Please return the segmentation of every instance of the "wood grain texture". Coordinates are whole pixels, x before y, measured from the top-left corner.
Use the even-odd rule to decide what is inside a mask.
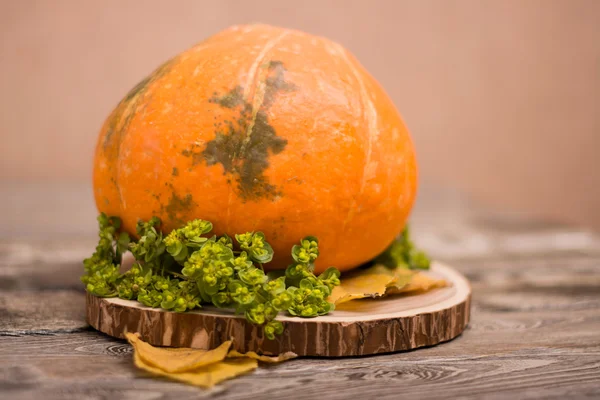
[[[469,321],[471,289],[465,278],[449,267],[435,262],[427,273],[438,279],[445,279],[451,286],[422,294],[407,296],[395,296],[378,300],[361,300],[352,304],[352,309],[339,308],[327,316],[308,319],[281,316],[277,318],[284,324],[284,332],[274,340],[265,338],[262,328],[247,322],[243,316],[236,316],[226,311],[207,307],[199,312],[175,313],[143,306],[138,302],[112,298],[106,299],[87,294],[87,320],[91,326],[108,335],[123,339],[125,332],[139,332],[142,339],[154,345],[163,346],[211,349],[232,338],[236,349],[241,352],[254,351],[264,354],[275,355],[290,351],[302,356],[314,356],[333,357],[370,355],[408,350],[435,345],[452,339],[462,333]]]
[[[85,314],[85,295],[79,282],[81,259],[94,251],[94,214],[75,212],[81,219],[71,219],[73,203],[58,202],[52,218],[70,225],[61,236],[56,234],[56,224],[37,224],[26,217],[35,213],[25,212],[18,237],[0,230],[0,291],[5,301],[0,302],[0,399],[208,399],[212,398],[243,399],[273,398],[380,399],[514,398],[529,399],[600,398],[600,238],[595,233],[549,221],[532,220],[522,215],[487,210],[451,192],[424,189],[413,217],[414,238],[435,257],[455,267],[470,280],[473,292],[471,320],[463,334],[450,342],[414,351],[365,357],[330,359],[304,358],[261,369],[207,391],[150,377],[133,369],[130,346],[125,342],[102,334],[90,328],[80,328]],[[34,202],[26,192],[20,202],[20,207],[43,207],[44,195]],[[10,212],[10,206],[5,204],[0,213]],[[52,190],[45,188],[45,197],[53,196]],[[4,315],[11,315],[10,324],[5,323]]]
[[[73,332],[88,328],[84,319],[85,313],[81,306],[82,297],[80,293],[68,290],[56,292],[27,292],[16,294],[9,292],[0,294],[0,335],[17,336],[28,334],[36,334],[40,335]]]

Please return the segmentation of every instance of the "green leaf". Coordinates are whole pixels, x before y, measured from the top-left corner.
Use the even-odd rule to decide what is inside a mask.
[[[274,252],[272,248],[268,243],[265,242],[260,245],[260,247],[256,246],[251,247],[249,251],[250,251],[250,258],[254,261],[263,264],[270,262],[273,258]]]
[[[284,292],[286,290],[285,277],[286,276],[282,276],[282,277],[267,282],[263,285],[263,289],[272,296],[276,296],[280,293]]]
[[[293,245],[291,254],[295,262],[305,265],[312,264],[318,257],[319,253],[318,246],[318,242],[315,237],[311,236],[307,236],[301,240],[299,245]]]
[[[298,286],[302,279],[316,280],[314,273],[310,270],[310,266],[302,264],[292,264],[285,270],[286,282],[286,286]]]
[[[330,291],[334,287],[340,285],[340,276],[341,274],[339,270],[333,267],[330,267],[318,276],[318,280],[320,281],[329,288]]]
[[[222,244],[227,247],[231,249],[233,249],[233,244],[232,239],[226,234],[221,235],[223,236],[218,237],[218,238],[217,242]]]
[[[256,297],[254,292],[252,288],[248,286],[241,281],[237,280],[231,280],[228,286],[229,293],[232,299],[239,307],[243,308],[253,303]]]
[[[254,232],[247,232],[243,234],[235,234],[234,236],[236,240],[242,249],[245,250],[251,246],[251,243]]]
[[[273,257],[273,250],[269,243],[266,242],[264,233],[260,232],[249,232],[239,235],[235,235],[236,239],[240,245],[240,248],[248,254],[249,259],[255,262],[263,264],[271,261]]]
[[[309,279],[305,278],[300,281],[300,289],[313,289],[313,285]]]
[[[213,303],[216,307],[223,308],[227,308],[232,306],[233,300],[228,292],[219,292],[215,294],[211,297],[212,304]]]
[[[128,249],[130,241],[130,238],[127,232],[121,232],[118,237],[117,243],[116,245],[117,257],[120,262],[122,256]]]
[[[280,335],[283,331],[284,328],[282,323],[279,321],[270,321],[265,325],[264,330],[265,335],[268,339],[273,340],[275,337],[275,335]]]
[[[428,269],[430,265],[429,259],[425,254],[425,253],[417,249],[411,239],[408,224],[402,232],[388,247],[383,253],[376,257],[373,261],[374,264],[381,264],[391,268],[422,269]]]
[[[288,288],[287,290],[278,294],[273,298],[271,302],[274,308],[278,310],[279,311],[287,310],[291,305],[293,300],[292,293],[291,293]]]
[[[239,271],[238,274],[241,281],[247,284],[252,286],[259,285],[267,281],[267,277],[262,270],[255,267],[251,267],[244,270]]]
[[[409,253],[409,264],[411,269],[421,269],[426,270],[430,268],[430,260],[426,254],[422,251],[417,250],[413,248]]]

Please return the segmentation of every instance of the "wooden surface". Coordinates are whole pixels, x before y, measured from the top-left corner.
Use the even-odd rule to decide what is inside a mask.
[[[262,369],[208,391],[147,377],[132,367],[131,348],[123,341],[114,339],[90,329],[85,322],[85,296],[80,285],[81,260],[94,249],[94,213],[90,190],[84,187],[48,185],[42,186],[0,186],[0,216],[4,226],[0,231],[0,399],[184,399],[207,398],[247,399],[273,398],[308,399],[315,397],[327,399],[370,398],[386,399],[475,398],[600,398],[600,237],[587,231],[546,221],[532,220],[520,215],[487,211],[450,192],[430,190],[422,191],[413,219],[415,239],[436,257],[455,267],[469,278],[473,289],[471,322],[463,334],[450,342],[416,351],[377,356],[336,359],[301,359]]]
[[[233,338],[233,348],[242,353],[253,351],[267,355],[276,355],[291,351],[299,356],[337,357],[371,355],[409,350],[438,344],[453,339],[463,332],[469,321],[471,290],[468,281],[454,269],[435,261],[429,271],[423,272],[435,279],[444,279],[449,285],[423,294],[390,297],[376,300],[368,299],[352,303],[352,308],[342,305],[328,315],[307,319],[283,315],[277,318],[284,326],[283,334],[272,340],[265,339],[262,328],[247,322],[244,317],[225,310],[206,306],[201,310],[184,313],[177,313],[144,306],[138,302],[116,298],[100,298],[90,294],[86,295],[86,319],[92,327],[113,337],[124,339],[126,332],[137,332],[143,340],[153,345],[161,346],[212,349]]]

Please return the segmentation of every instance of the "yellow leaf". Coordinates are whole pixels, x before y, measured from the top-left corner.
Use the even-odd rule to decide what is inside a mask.
[[[392,295],[406,293],[415,293],[424,292],[432,290],[436,288],[440,288],[448,286],[448,284],[445,280],[441,279],[435,279],[428,276],[423,273],[416,273],[412,278],[409,283],[400,287],[395,286],[389,287],[386,293]]]
[[[230,341],[225,342],[213,350],[189,349],[179,349],[177,350],[166,348],[155,347],[143,341],[133,334],[127,333],[126,336],[135,349],[136,354],[143,360],[145,364],[158,368],[169,373],[179,373],[194,370],[201,367],[220,362],[226,357],[232,342]]]
[[[277,356],[270,356],[260,355],[256,353],[251,351],[246,353],[240,353],[235,350],[230,350],[226,358],[240,358],[245,357],[255,359],[267,363],[277,363],[291,359],[296,358],[297,354],[290,352],[286,352]]]
[[[134,348],[134,362],[137,367],[154,375],[159,376],[205,388],[209,388],[223,381],[253,370],[258,367],[258,361],[269,363],[275,363],[298,357],[294,352],[287,352],[275,357],[261,356],[254,352],[250,352],[243,354],[234,350],[228,351],[232,341],[225,342],[214,350],[208,350],[185,348],[161,348],[152,346],[140,339],[139,334],[126,333],[126,337]]]
[[[189,371],[176,373],[170,373],[149,364],[144,361],[136,350],[134,354],[134,362],[137,367],[158,376],[164,377],[200,387],[209,388],[223,381],[248,372],[258,368],[258,361],[250,358],[244,358],[225,360]]]
[[[366,269],[355,271],[341,278],[341,284],[333,289],[328,301],[332,302],[337,305],[342,304],[355,299],[368,298],[375,298],[402,293],[415,292],[423,292],[448,285],[444,280],[438,280],[431,278],[423,273],[401,268],[391,269],[378,264]]]
[[[410,284],[420,273],[410,270],[402,268],[397,268],[392,270],[394,275],[394,281],[387,285],[386,290],[386,295],[390,295],[393,290],[400,290]]]
[[[135,342],[136,344],[138,340],[142,340],[140,339],[140,335],[137,333],[135,333],[125,332],[125,336],[129,343],[135,348]]]
[[[383,267],[383,269],[377,265],[365,270],[356,271],[346,276],[342,277],[340,285],[334,288],[328,300],[336,305],[344,303],[348,301],[367,297],[374,298],[384,296],[387,286],[395,280],[394,274],[390,270]]]

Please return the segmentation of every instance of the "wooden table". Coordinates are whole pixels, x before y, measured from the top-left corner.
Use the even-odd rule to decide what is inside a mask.
[[[413,218],[413,229],[417,242],[437,258],[456,267],[471,280],[473,287],[472,323],[462,336],[446,344],[410,352],[359,358],[331,359],[300,359],[267,368],[225,383],[210,391],[150,378],[133,368],[130,345],[91,330],[84,321],[84,295],[79,279],[82,269],[81,260],[92,252],[95,242],[95,214],[90,189],[83,185],[0,185],[0,207],[3,227],[0,231],[0,399],[176,399],[224,397],[231,399],[253,398],[308,399],[315,397],[326,399],[469,398],[547,398],[600,397],[600,238],[589,231],[511,213],[493,212],[479,207],[453,192],[428,189],[422,191]]]

